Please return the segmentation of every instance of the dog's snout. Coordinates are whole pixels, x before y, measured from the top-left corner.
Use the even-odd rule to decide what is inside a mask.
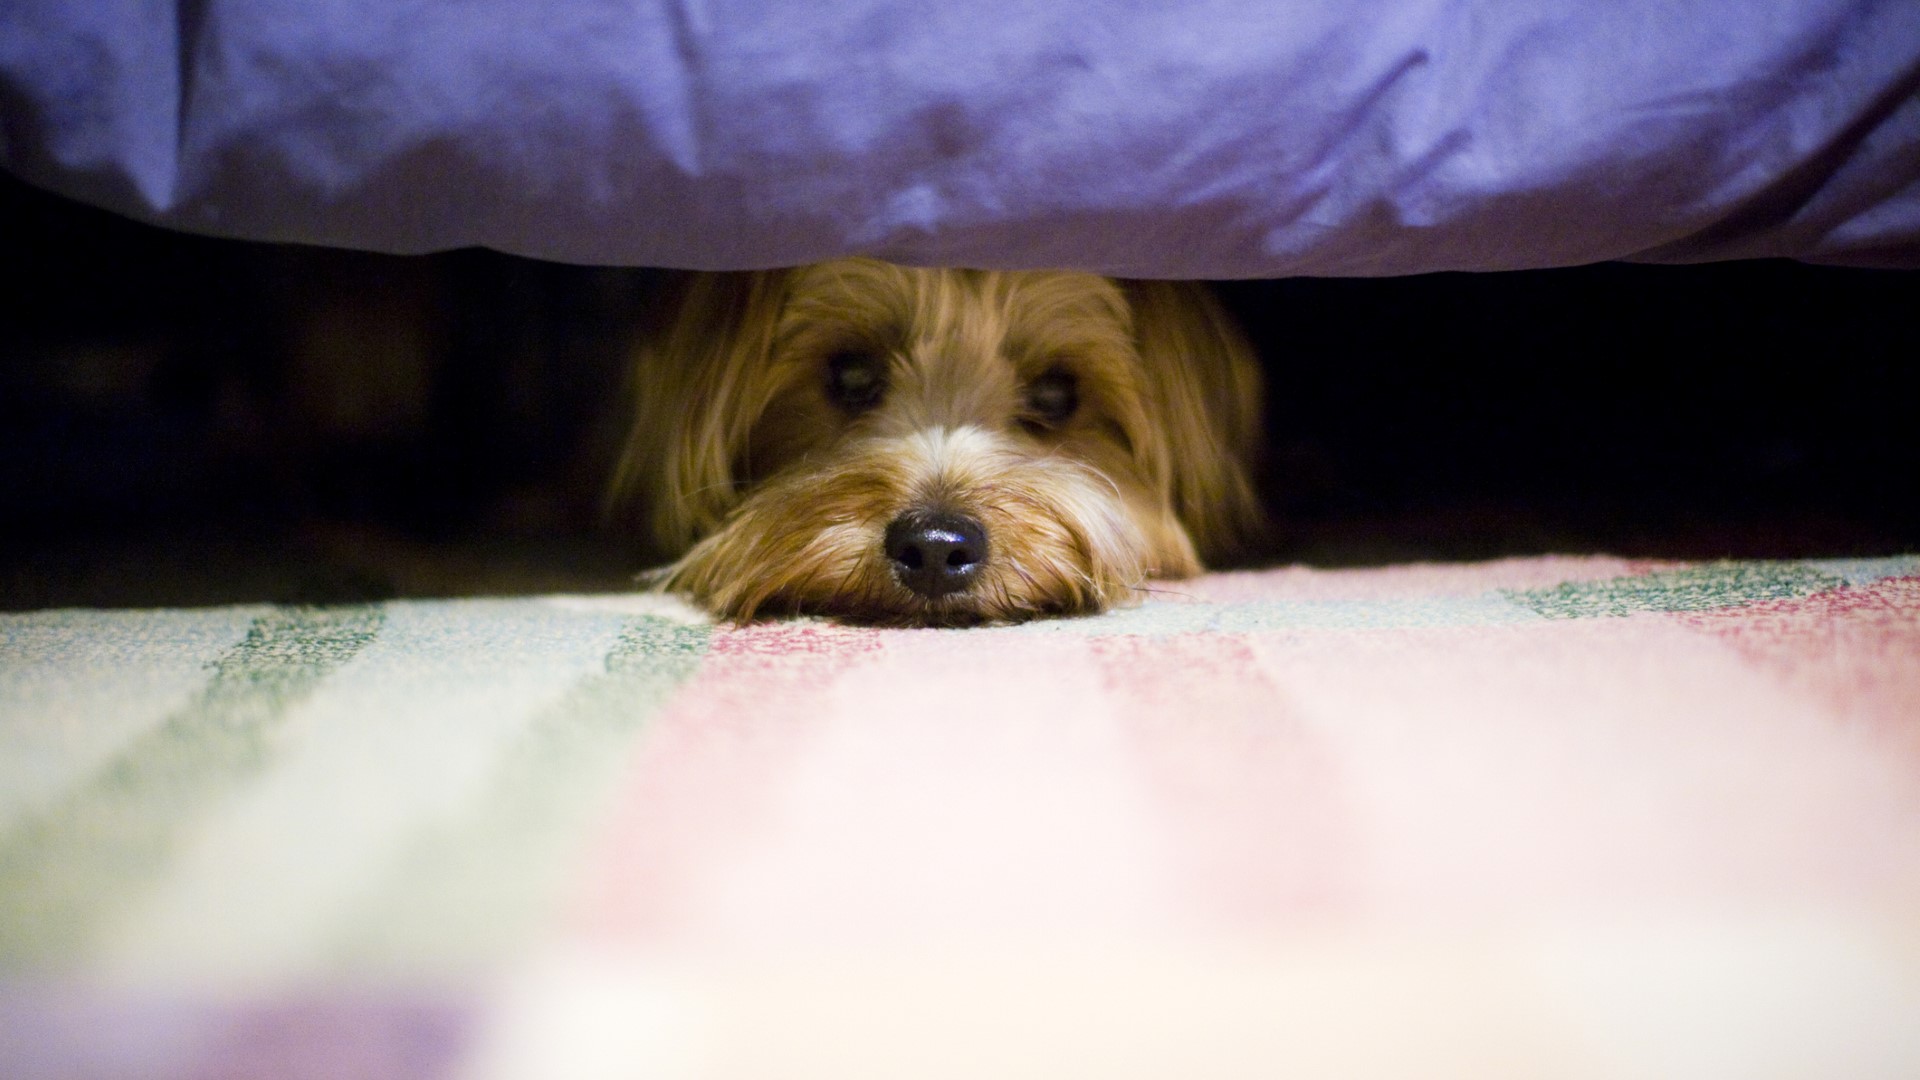
[[[884,537],[885,550],[902,585],[929,599],[965,590],[972,585],[987,557],[987,533],[977,518],[955,513],[908,512],[891,521]]]

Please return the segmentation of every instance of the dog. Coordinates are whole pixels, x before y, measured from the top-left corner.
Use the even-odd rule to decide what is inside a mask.
[[[1239,554],[1265,527],[1251,477],[1260,435],[1261,373],[1243,336],[1202,285],[1116,280],[1081,272],[920,269],[851,257],[788,270],[694,274],[634,352],[632,421],[609,489],[608,509],[616,519],[645,528],[668,564],[646,578],[732,621],[805,613],[877,625],[962,626],[1094,613],[1137,600],[1152,580],[1192,577],[1209,561]]]

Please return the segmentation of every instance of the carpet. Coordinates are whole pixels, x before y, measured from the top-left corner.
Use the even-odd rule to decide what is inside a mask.
[[[1164,584],[1138,606],[1100,617],[975,630],[870,630],[808,620],[715,626],[666,597],[622,595],[140,610],[50,610],[0,616],[0,1059],[10,1077],[1053,1077],[1494,1076],[1887,1077],[1920,1075],[1920,558],[1688,564],[1578,557],[1335,571],[1288,568]]]

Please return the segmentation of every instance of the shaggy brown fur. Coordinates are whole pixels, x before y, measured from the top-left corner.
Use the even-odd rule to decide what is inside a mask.
[[[893,624],[963,624],[1093,612],[1135,599],[1149,579],[1191,576],[1207,558],[1234,553],[1261,525],[1247,467],[1259,435],[1259,373],[1240,335],[1201,287],[1159,282],[1119,282],[1083,273],[909,269],[862,258],[783,271],[695,275],[662,331],[640,345],[635,363],[637,406],[608,502],[616,515],[648,526],[662,553],[679,558],[654,578],[732,619],[799,611]],[[986,552],[963,590],[931,596],[908,586],[883,540],[890,523],[911,511],[965,515],[984,528]]]

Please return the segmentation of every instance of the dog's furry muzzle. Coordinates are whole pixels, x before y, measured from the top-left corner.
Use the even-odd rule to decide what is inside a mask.
[[[752,491],[714,534],[701,541],[657,579],[662,587],[687,592],[726,618],[805,612],[894,625],[960,625],[1092,612],[1133,600],[1149,575],[1192,573],[1198,562],[1182,535],[1170,558],[1154,559],[1155,544],[1139,523],[1170,515],[1089,465],[1057,453],[1038,452],[1018,438],[967,427],[851,441],[793,464]],[[978,522],[985,542],[951,580],[930,586],[889,542],[889,528],[916,515]]]
[[[609,493],[610,512],[646,524],[658,555],[680,560],[650,576],[658,587],[682,592],[725,619],[801,613],[883,624],[959,625],[1095,612],[1137,599],[1151,578],[1182,578],[1201,572],[1200,558],[1235,554],[1261,518],[1247,469],[1258,440],[1260,374],[1244,341],[1203,287],[1161,282],[1124,282],[1075,271],[927,269],[849,258],[779,271],[694,275],[635,348],[633,416]]]

